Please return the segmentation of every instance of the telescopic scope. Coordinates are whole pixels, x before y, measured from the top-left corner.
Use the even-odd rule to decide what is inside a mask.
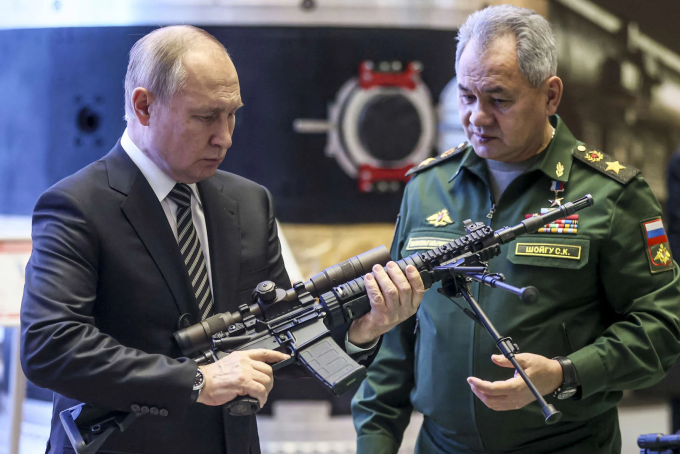
[[[303,284],[305,288],[314,298],[330,290],[334,287],[350,281],[371,271],[372,267],[377,264],[385,265],[391,259],[388,250],[383,246],[379,246],[342,262],[328,267]],[[212,348],[213,335],[227,330],[230,325],[242,322],[242,314],[237,311],[231,313],[227,312],[216,314],[196,324],[181,329],[175,332],[174,336],[184,355],[189,356],[195,353]],[[250,315],[266,315],[266,307],[275,303],[288,302],[297,305],[297,292],[294,288],[286,291],[276,289],[272,286],[271,297],[266,301],[253,304],[249,306]]]

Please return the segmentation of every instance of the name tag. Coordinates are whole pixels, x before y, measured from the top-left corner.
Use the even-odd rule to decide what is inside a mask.
[[[567,259],[580,260],[582,246],[565,245],[548,243],[516,243],[515,255],[520,256],[532,256],[556,258]]]
[[[410,238],[406,247],[406,250],[428,249],[432,249],[443,245],[454,240],[452,239],[447,239],[432,237],[421,237],[415,238]]]

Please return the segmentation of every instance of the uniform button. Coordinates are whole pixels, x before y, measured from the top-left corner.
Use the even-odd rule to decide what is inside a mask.
[[[138,404],[135,404],[131,405],[131,411],[135,413],[139,413],[140,411],[140,406]]]
[[[142,406],[141,409],[141,413],[144,414],[148,414],[149,412],[149,407],[147,406]]]
[[[167,417],[168,415],[169,414],[167,409],[160,409],[159,413],[161,417]]]
[[[156,416],[154,415],[158,415],[159,411],[157,407],[151,407],[150,410],[150,414]]]

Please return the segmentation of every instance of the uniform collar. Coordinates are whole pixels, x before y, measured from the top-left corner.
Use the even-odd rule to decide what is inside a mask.
[[[550,121],[556,131],[554,137],[546,150],[542,153],[543,157],[529,170],[539,169],[547,176],[553,180],[564,182],[568,181],[573,160],[572,153],[579,143],[558,115],[550,116]]]
[[[555,129],[555,134],[546,150],[541,153],[542,157],[531,167],[526,171],[527,173],[536,170],[540,170],[551,179],[562,182],[568,181],[569,176],[573,161],[572,152],[579,143],[558,115],[554,115],[549,118],[550,123]],[[479,157],[474,151],[472,147],[469,147],[463,159],[459,168],[456,172],[449,180],[449,182],[456,178],[459,173],[461,168],[466,168],[484,180],[488,180],[488,169],[485,159]]]

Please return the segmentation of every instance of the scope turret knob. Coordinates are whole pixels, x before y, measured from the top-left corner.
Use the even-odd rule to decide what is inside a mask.
[[[270,281],[261,282],[256,288],[256,291],[259,297],[260,301],[266,304],[273,302],[276,298],[276,286],[274,282]]]

